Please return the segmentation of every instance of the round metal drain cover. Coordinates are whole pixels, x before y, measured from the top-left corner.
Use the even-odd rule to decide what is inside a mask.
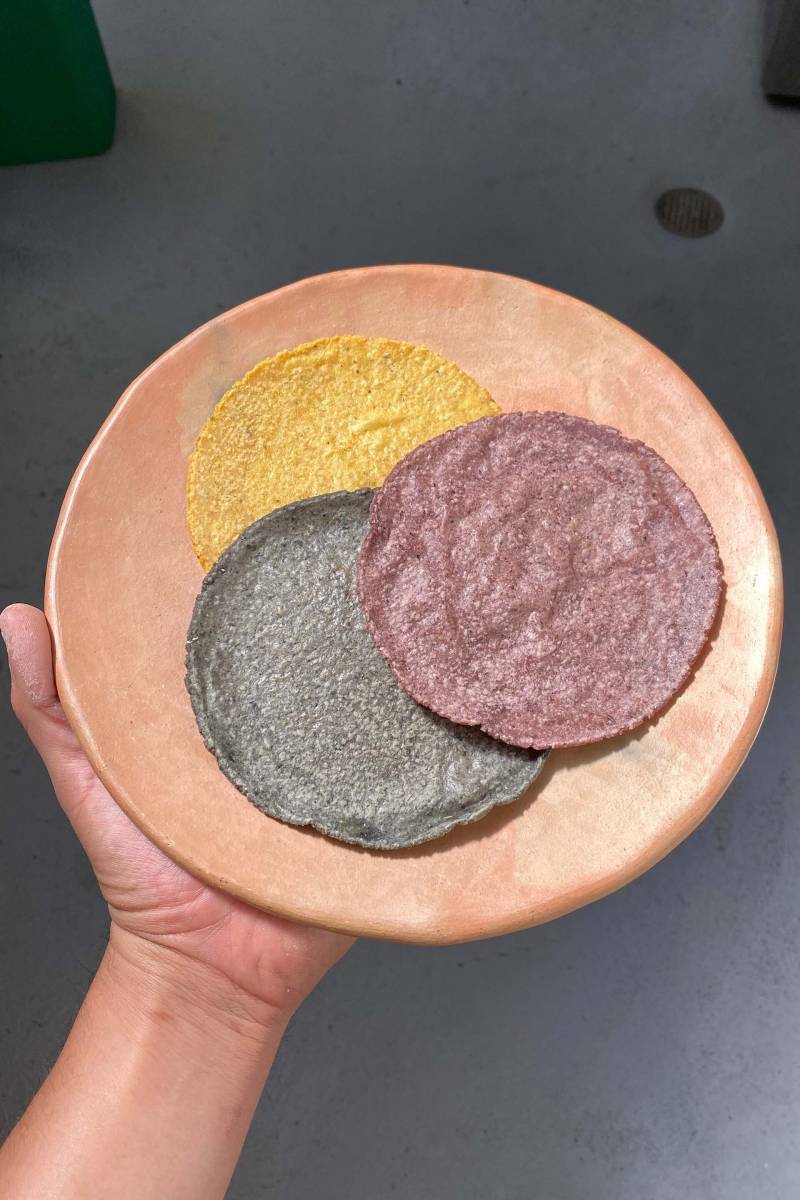
[[[706,236],[713,233],[720,228],[724,219],[724,211],[719,201],[713,196],[703,190],[691,188],[674,188],[665,192],[658,198],[655,208],[657,216],[662,226],[670,232],[686,237],[695,238]]]

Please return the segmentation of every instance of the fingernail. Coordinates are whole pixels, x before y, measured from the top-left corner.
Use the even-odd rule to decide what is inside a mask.
[[[13,675],[15,666],[15,639],[13,629],[8,627],[6,619],[6,609],[0,615],[0,633],[5,647],[9,670]]]
[[[9,671],[16,685],[20,687],[31,702],[35,705],[40,704],[48,694],[47,680],[42,678],[36,659],[35,650],[35,639],[31,630],[24,627],[6,629],[0,615],[0,628],[7,651]]]

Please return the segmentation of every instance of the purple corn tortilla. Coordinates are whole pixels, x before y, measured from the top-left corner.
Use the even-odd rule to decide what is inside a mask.
[[[692,492],[654,451],[611,428],[563,413],[512,413],[480,420],[444,434],[416,449],[396,466],[374,498],[359,564],[358,595],[371,635],[401,684],[419,702],[451,720],[478,727],[499,740],[523,747],[554,747],[594,742],[636,728],[663,708],[686,681],[710,634],[722,593],[721,566],[714,532]]]

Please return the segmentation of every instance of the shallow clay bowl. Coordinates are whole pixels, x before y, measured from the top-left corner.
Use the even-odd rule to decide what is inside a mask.
[[[65,709],[94,767],[123,809],[164,851],[202,878],[271,912],[354,933],[422,943],[445,943],[485,937],[547,921],[609,893],[648,869],[693,830],[721,796],[744,759],[766,710],[776,668],[782,617],[780,558],[772,522],[753,473],[719,416],[678,367],[632,331],[584,303],[520,279],[444,266],[395,266],[354,270],[312,278],[250,301],[203,326],[157,360],[125,392],[82,460],[67,494],[53,541],[46,584],[46,606],[55,641],[58,684]],[[365,851],[264,817],[226,780],[200,739],[184,684],[184,642],[202,572],[189,543],[185,512],[186,461],[200,427],[224,391],[260,359],[312,339],[336,334],[384,336],[424,344],[453,360],[486,387],[504,410],[557,409],[607,423],[655,448],[692,488],[715,528],[725,569],[726,595],[710,646],[690,683],[657,721],[618,741],[554,753],[536,785],[518,802],[428,845],[399,852]]]

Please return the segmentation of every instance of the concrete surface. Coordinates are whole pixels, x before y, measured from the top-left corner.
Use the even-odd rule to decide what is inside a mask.
[[[702,829],[650,874],[622,892],[551,926],[488,942],[438,951],[362,943],[308,1003],[288,1034],[231,1189],[232,1198],[415,1200],[782,1200],[800,1195],[800,938],[798,766],[790,745],[797,726],[798,439],[800,110],[770,107],[759,94],[764,14],[757,0],[559,2],[247,0],[189,6],[170,0],[97,0],[96,9],[121,97],[116,145],[105,158],[2,170],[2,502],[0,599],[38,601],[48,543],[65,486],[84,447],[126,383],[169,344],[218,311],[296,277],[347,265],[404,260],[447,261],[522,274],[585,298],[634,326],[677,359],[720,409],[761,479],[782,536],[789,604],[782,672],[762,735],[735,784]],[[53,801],[47,779],[3,706],[0,871],[0,1117],[11,1124],[54,1057],[101,952],[107,922],[90,871]],[[720,234],[686,242],[659,229],[651,208],[662,187],[705,186],[722,200],[728,217]]]

